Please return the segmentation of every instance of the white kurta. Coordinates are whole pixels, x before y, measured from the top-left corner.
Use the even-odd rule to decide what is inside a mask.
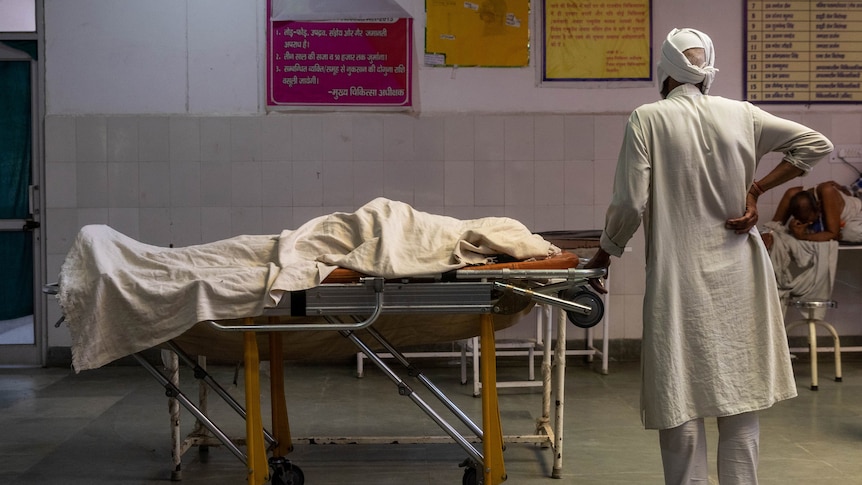
[[[748,103],[702,94],[690,83],[674,89],[667,99],[639,107],[629,118],[618,163],[611,202],[600,246],[618,257],[643,220],[646,237],[646,291],[644,296],[641,411],[645,428],[667,429],[699,417],[724,416],[767,408],[776,402],[797,395],[778,295],[769,256],[755,228],[741,236],[725,228],[725,220],[743,216],[746,195],[761,157],[771,151],[785,152],[784,159],[806,171],[833,149],[831,143],[820,134],[794,122],[776,117]]]

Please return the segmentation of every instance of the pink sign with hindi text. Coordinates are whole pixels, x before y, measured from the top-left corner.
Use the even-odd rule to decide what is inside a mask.
[[[267,82],[267,106],[342,106],[405,107],[411,105],[411,70],[412,18],[338,21],[271,21],[269,27]]]

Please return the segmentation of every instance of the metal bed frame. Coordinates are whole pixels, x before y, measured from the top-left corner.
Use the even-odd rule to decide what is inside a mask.
[[[164,388],[172,403],[174,479],[181,478],[180,457],[188,446],[222,444],[248,467],[248,485],[257,485],[269,481],[275,485],[301,485],[305,482],[301,469],[285,458],[292,449],[285,399],[282,345],[282,333],[321,330],[337,332],[348,339],[396,385],[399,395],[408,397],[456,443],[466,452],[463,485],[498,485],[507,479],[503,457],[504,444],[496,388],[496,364],[493,315],[515,313],[530,304],[537,303],[558,309],[557,342],[553,360],[555,387],[560,390],[555,402],[555,429],[545,420],[539,423],[537,432],[544,433],[554,452],[554,476],[558,478],[562,465],[562,437],[566,318],[578,327],[589,328],[601,321],[604,308],[602,300],[586,288],[588,280],[606,275],[605,269],[474,269],[470,268],[424,279],[385,280],[378,277],[361,277],[354,283],[325,283],[310,289],[286,294],[279,305],[263,311],[270,323],[257,323],[252,316],[238,325],[209,321],[211,327],[223,332],[241,332],[243,336],[245,407],[235,400],[196,362],[172,341],[166,344],[174,354],[166,375],[137,353],[133,356]],[[482,396],[482,424],[477,425],[419,371],[372,326],[383,313],[392,314],[478,314],[480,323],[481,379],[489,384]],[[201,390],[201,404],[196,406],[179,388],[177,358],[194,369],[195,377],[225,400],[246,422],[246,440],[232,440],[206,414],[206,394]],[[476,436],[465,437],[425,401],[356,333],[361,330],[379,344]],[[259,352],[256,334],[260,332],[268,333],[269,340],[272,411],[272,433],[262,426],[260,397]],[[179,443],[179,404],[196,417],[196,438]],[[286,316],[324,317],[324,323],[280,323],[279,318]],[[551,379],[551,367],[543,366],[544,379]],[[48,285],[45,293],[56,293],[57,287]],[[543,403],[549,416],[550,398]],[[239,447],[245,443],[245,454]],[[481,441],[481,449],[473,444]]]

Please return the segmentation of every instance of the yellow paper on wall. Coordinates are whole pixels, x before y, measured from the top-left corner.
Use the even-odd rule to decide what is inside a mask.
[[[650,0],[545,0],[544,17],[544,80],[570,80],[651,79],[650,41],[651,37],[650,12]]]
[[[529,65],[529,0],[426,0],[426,64],[445,66],[520,67]]]

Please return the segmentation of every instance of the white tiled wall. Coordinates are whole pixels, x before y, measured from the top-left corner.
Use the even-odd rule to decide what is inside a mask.
[[[337,210],[352,209],[379,195],[411,203],[417,208],[463,217],[514,215],[536,230],[595,227],[601,217],[594,207],[608,202],[607,190],[595,191],[596,184],[612,179],[616,148],[624,117],[541,115],[415,117],[404,115],[282,115],[262,117],[149,117],[52,116],[47,119],[48,210],[71,209],[97,217],[90,209],[132,209],[114,214],[121,218],[137,211],[136,219],[99,221],[124,226],[142,240],[156,244],[178,244],[176,216],[194,209],[204,221],[202,209],[229,208],[244,220],[230,221],[228,233],[237,233],[240,225],[251,232],[268,232],[304,222],[308,217]],[[202,229],[188,234],[194,242],[205,242]],[[69,235],[65,235],[66,245],[57,240],[52,252],[67,248]],[[283,210],[295,211],[290,219],[274,214]],[[598,141],[593,133],[600,133],[609,139]],[[248,215],[260,224],[249,227]],[[170,231],[156,230],[165,225],[174,226]]]
[[[504,215],[518,219],[535,231],[600,228],[610,196],[618,148],[627,115],[554,114],[413,116],[402,114],[337,113],[223,117],[153,116],[49,116],[46,121],[46,170],[48,279],[57,274],[66,251],[81,225],[102,222],[148,244],[181,246],[209,242],[239,234],[267,234],[293,228],[314,217],[336,211],[350,211],[378,196],[404,201],[421,210],[463,218]],[[613,262],[611,282],[611,338],[640,339],[644,270],[641,232],[637,234],[624,258]],[[859,143],[862,133],[862,114],[807,114],[790,116],[832,136],[834,143]],[[828,179],[853,180],[849,167],[823,162],[804,183],[809,184]],[[783,189],[774,189],[761,200],[761,217],[768,220]],[[66,329],[50,329],[49,346],[69,345]],[[761,172],[776,164],[779,157],[770,157]],[[50,308],[48,320],[59,318],[59,309]]]

